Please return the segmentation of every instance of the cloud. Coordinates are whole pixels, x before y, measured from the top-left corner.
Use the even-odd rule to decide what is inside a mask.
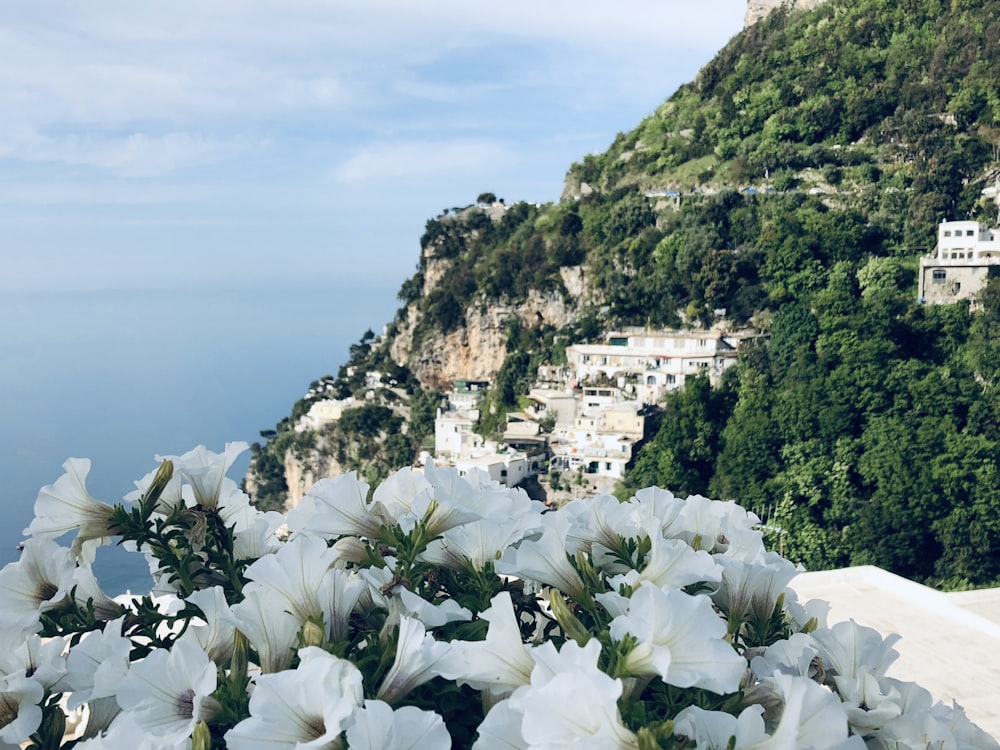
[[[263,142],[237,138],[221,140],[183,132],[159,134],[133,133],[118,136],[95,134],[73,134],[58,136],[50,136],[23,128],[0,135],[0,158],[25,162],[53,162],[68,165],[92,167],[125,177],[153,177],[166,175],[193,167],[216,163],[262,146]]]
[[[382,182],[388,180],[407,180],[414,177],[428,177],[432,175],[438,180],[449,174],[478,172],[496,163],[510,163],[518,158],[515,153],[498,143],[475,140],[458,140],[447,142],[423,142],[413,141],[376,144],[362,149],[349,158],[334,170],[333,177],[337,182],[354,184],[368,182]]]

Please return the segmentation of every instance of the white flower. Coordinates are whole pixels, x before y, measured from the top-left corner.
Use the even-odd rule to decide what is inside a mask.
[[[750,664],[752,671],[757,678],[766,678],[776,673],[802,676],[813,678],[815,673],[814,659],[818,653],[812,644],[811,636],[801,633],[795,633],[787,639],[776,642],[752,658]]]
[[[452,654],[442,665],[443,676],[450,680],[457,680],[459,684],[467,684],[477,690],[512,691],[518,687],[529,684],[535,662],[522,639],[509,592],[501,592],[491,599],[491,606],[480,614],[480,618],[489,623],[486,639],[482,641],[451,641]]]
[[[638,747],[637,737],[623,725],[616,705],[623,689],[622,681],[613,679],[596,667],[601,648],[596,639],[591,639],[586,646],[580,647],[569,640],[557,655],[550,641],[532,651],[537,663],[529,685],[518,688],[508,700],[510,712],[521,715],[521,735],[528,747],[561,748],[588,748],[594,750]]]
[[[63,465],[65,472],[54,484],[43,487],[37,496],[34,507],[35,517],[23,533],[35,537],[55,539],[70,531],[79,531],[72,544],[73,558],[79,558],[82,545],[86,541],[103,539],[110,536],[109,523],[113,508],[92,498],[87,491],[85,481],[91,466],[90,459],[69,458]]]
[[[217,509],[226,473],[241,453],[248,449],[248,443],[240,441],[226,444],[224,453],[218,454],[208,450],[202,444],[180,456],[157,457],[158,461],[171,460],[174,466],[174,470],[189,482],[194,494],[194,503],[206,509]]]
[[[289,511],[287,519],[288,527],[292,532],[308,532],[329,539],[335,539],[341,536],[377,537],[383,525],[382,520],[371,510],[366,501],[369,485],[359,480],[355,471],[332,478],[321,479],[308,490],[297,506]]]
[[[424,474],[405,467],[393,473],[377,487],[373,494],[372,511],[378,515],[385,524],[392,526],[399,524],[407,533],[413,528],[417,519],[413,513],[414,503],[426,509],[431,497],[432,486]]]
[[[229,660],[232,653],[235,628],[231,610],[226,600],[224,590],[221,585],[193,592],[186,600],[195,605],[204,613],[203,625],[194,619],[181,637],[193,639],[208,655],[212,661],[222,664]]]
[[[198,721],[213,719],[219,707],[211,696],[217,686],[217,667],[197,644],[187,640],[179,640],[170,650],[154,649],[144,660],[134,663],[119,685],[116,698],[122,709],[132,714],[137,724],[145,731],[164,741],[177,743],[190,736]]]
[[[778,675],[775,679],[775,688],[784,703],[781,715],[771,735],[766,732],[762,706],[752,705],[743,710],[738,718],[722,712],[706,711],[692,705],[683,709],[674,720],[674,735],[694,739],[699,750],[725,750],[730,747],[738,750],[864,750],[865,744],[860,737],[848,738],[846,718],[835,696],[816,683],[806,678]],[[729,744],[735,738],[734,745]]]
[[[67,688],[73,692],[67,706],[72,710],[92,700],[114,696],[128,671],[132,644],[130,640],[121,636],[124,616],[106,624],[103,631],[91,631],[71,650],[66,658],[67,671],[65,681]]]
[[[351,662],[337,658],[318,648],[308,647],[299,651],[300,663],[296,669],[259,676],[248,706],[251,715],[225,734],[225,740],[230,750],[299,750],[335,747],[336,741],[363,700],[361,673]]]
[[[697,582],[715,582],[720,580],[722,573],[713,556],[704,551],[695,551],[685,542],[675,539],[666,539],[658,536],[650,538],[651,548],[642,568],[609,579],[610,586],[617,590],[622,583],[626,583],[634,589],[645,583],[664,589],[678,589]]]
[[[277,531],[284,525],[286,519],[283,514],[276,511],[269,511],[265,513],[258,513],[247,527],[235,530],[234,537],[234,557],[239,560],[254,560],[275,552],[279,549],[281,544],[276,535]]]
[[[367,589],[367,583],[356,571],[349,572],[336,568],[330,568],[322,579],[319,598],[326,626],[326,634],[332,643],[348,638],[350,617],[362,595]]]
[[[350,750],[449,750],[452,745],[451,738],[440,715],[411,706],[403,707],[394,711],[386,702],[367,700],[363,708],[354,713],[354,722],[347,730],[346,736]]]
[[[38,620],[40,613],[56,607],[64,601],[74,584],[75,566],[71,558],[70,551],[49,538],[32,538],[24,543],[20,559],[5,566],[0,572],[0,626],[18,628],[34,631],[40,628]]]
[[[853,678],[864,672],[879,678],[884,677],[889,666],[899,655],[891,646],[901,638],[897,633],[884,638],[874,629],[859,625],[852,620],[838,623],[831,628],[819,630],[811,634],[821,657],[832,674]]]
[[[412,689],[438,676],[443,662],[451,652],[449,644],[436,641],[432,635],[426,633],[423,623],[413,618],[402,616],[398,630],[396,656],[377,693],[377,698],[391,704],[403,697]]]
[[[478,728],[478,737],[473,746],[473,750],[528,750],[528,745],[522,736],[521,727],[524,717],[522,712],[511,707],[509,698],[497,703],[491,708]]]
[[[730,621],[741,623],[749,618],[766,620],[770,617],[779,596],[786,591],[788,584],[800,571],[788,561],[774,553],[769,553],[761,563],[748,563],[741,560],[723,555],[716,555],[715,560],[722,568],[722,581],[712,600],[728,617]]]
[[[711,552],[722,552],[731,551],[732,555],[744,560],[751,561],[764,552],[761,532],[751,527],[760,520],[733,502],[715,501],[699,495],[691,495],[683,502],[683,506],[672,523],[662,528],[666,537],[680,537],[691,543],[693,547]]]
[[[682,687],[701,687],[717,693],[736,692],[747,667],[746,662],[725,639],[726,626],[715,613],[708,598],[700,596],[693,597],[679,590],[664,591],[654,586],[644,585],[632,595],[628,614],[614,618],[610,627],[611,635],[620,641],[629,633],[639,641],[626,658],[626,667],[635,675],[658,674],[666,683]]]
[[[568,560],[563,536],[549,523],[539,540],[522,540],[517,547],[508,548],[495,566],[496,572],[531,579],[558,589],[564,594],[574,599],[581,599],[586,595],[585,586],[579,574]]]
[[[337,551],[329,548],[324,540],[317,536],[306,535],[296,537],[281,547],[276,553],[258,559],[246,569],[245,575],[251,582],[244,587],[245,594],[267,590],[285,599],[285,608],[298,618],[300,625],[311,618],[316,619],[322,614],[320,595],[323,578],[339,557]]]
[[[182,478],[179,472],[173,471],[170,478],[164,487],[154,507],[153,512],[162,515],[168,515],[183,502],[182,495]],[[133,482],[137,489],[125,495],[123,499],[128,502],[136,503],[148,492],[159,472],[159,468],[148,473],[141,479]]]
[[[487,563],[495,563],[507,548],[522,538],[524,534],[523,527],[510,521],[479,519],[448,530],[444,533],[442,538],[432,541],[419,558],[423,561],[454,569],[470,568],[476,571],[481,571]]]
[[[42,713],[40,706],[45,690],[38,681],[21,674],[13,674],[0,679],[0,740],[6,743],[18,744],[29,738],[37,729],[41,723]]]
[[[559,510],[573,514],[573,519],[566,536],[568,550],[572,553],[578,551],[589,552],[595,543],[611,549],[617,548],[621,538],[632,538],[642,534],[641,517],[637,507],[631,503],[621,503],[614,496],[600,495],[586,500],[574,500]]]
[[[440,627],[450,622],[467,621],[472,620],[472,612],[458,603],[455,599],[444,599],[433,603],[428,601],[412,591],[400,586],[394,592],[398,598],[402,612],[421,621],[428,628]]]
[[[297,636],[302,626],[297,617],[287,611],[287,600],[271,590],[247,591],[244,600],[230,607],[233,625],[242,632],[258,654],[260,667],[264,673],[278,672],[287,668],[292,660]]]

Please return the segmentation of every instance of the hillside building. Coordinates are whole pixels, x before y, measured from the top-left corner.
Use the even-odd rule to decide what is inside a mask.
[[[336,421],[340,419],[345,409],[356,408],[357,404],[353,397],[348,397],[344,399],[323,399],[312,404],[307,413],[300,418],[294,427],[294,432],[316,431],[325,425]]]
[[[608,382],[623,388],[628,384],[633,384],[636,398],[644,403],[656,403],[669,391],[682,387],[687,377],[706,373],[713,384],[717,384],[725,370],[736,364],[738,344],[741,339],[740,334],[725,334],[719,330],[700,331],[652,330],[638,328],[609,333],[601,344],[578,344],[567,347],[566,352],[569,367],[579,383]]]
[[[939,225],[937,243],[933,254],[920,258],[918,284],[918,298],[920,302],[930,304],[946,304],[968,299],[974,303],[978,294],[990,278],[1000,273],[1000,229],[992,229],[975,221],[946,221]]]

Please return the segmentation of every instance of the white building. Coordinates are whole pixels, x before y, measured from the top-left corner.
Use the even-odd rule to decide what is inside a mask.
[[[933,304],[952,303],[966,298],[974,303],[977,295],[986,284],[990,277],[1000,273],[1000,229],[992,229],[975,221],[950,221],[939,224],[937,244],[933,253],[920,259],[918,286],[918,299],[922,302]]]
[[[474,432],[474,428],[478,421],[480,415],[478,409],[464,410],[443,410],[438,408],[435,420],[435,456],[457,456],[466,455],[483,448],[483,438]]]
[[[738,343],[744,336],[737,334],[724,335],[721,330],[695,331],[633,329],[608,334],[603,344],[578,344],[567,347],[566,352],[569,365],[578,381],[583,382],[605,379],[622,387],[629,381],[635,381],[636,396],[645,403],[657,402],[665,392],[681,387],[688,376],[704,373],[716,384],[726,369],[736,364]]]
[[[633,400],[604,405],[596,409],[589,409],[578,414],[571,426],[558,425],[555,429],[549,443],[551,453],[550,470],[575,473],[581,471],[585,474],[619,480],[624,477],[626,465],[632,460],[635,445],[644,437],[645,417],[642,404]]]
[[[451,463],[463,476],[471,470],[476,469],[486,472],[492,480],[509,487],[513,487],[531,476],[538,475],[539,463],[537,459],[531,460],[525,453],[514,451],[485,452],[478,455],[456,458]]]
[[[294,427],[295,432],[303,432],[309,430],[318,430],[326,424],[339,420],[344,410],[355,406],[355,400],[352,396],[344,399],[326,399],[313,403],[308,412],[300,418]]]

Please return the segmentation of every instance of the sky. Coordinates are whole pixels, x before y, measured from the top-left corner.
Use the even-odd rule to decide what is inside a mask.
[[[467,205],[488,190],[508,201],[558,201],[566,169],[588,153],[604,151],[618,131],[628,131],[699,70],[742,26],[746,0],[509,0],[500,4],[462,0],[207,0],[136,1],[3,0],[0,14],[0,291],[250,287],[274,285],[394,285],[414,272],[424,223],[447,207]]]

